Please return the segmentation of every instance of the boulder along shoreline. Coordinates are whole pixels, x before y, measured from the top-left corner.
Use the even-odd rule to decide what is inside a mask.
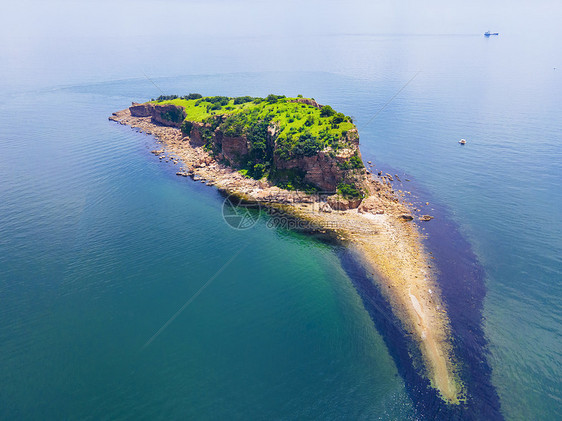
[[[334,195],[320,195],[284,190],[263,179],[257,180],[245,177],[236,170],[220,163],[197,142],[193,141],[178,128],[157,124],[150,116],[134,117],[129,108],[114,113],[109,119],[123,125],[130,126],[155,137],[162,147],[151,152],[161,160],[170,161],[180,166],[176,174],[211,185],[228,195],[233,195],[245,201],[258,203],[262,206],[295,218],[308,224],[312,230],[327,233],[348,247],[369,272],[405,329],[419,347],[426,376],[444,401],[450,404],[458,404],[463,401],[464,388],[457,371],[451,340],[449,318],[431,267],[431,258],[424,247],[420,233],[407,206],[399,200],[386,178],[374,180],[367,171],[364,182],[368,185],[369,196],[363,199],[349,199]],[[426,220],[431,217],[423,216],[420,220]]]

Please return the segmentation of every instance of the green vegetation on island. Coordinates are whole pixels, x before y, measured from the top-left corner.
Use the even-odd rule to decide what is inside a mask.
[[[194,128],[207,150],[217,156],[227,164],[239,168],[244,175],[258,179],[265,177],[284,188],[311,190],[323,187],[309,180],[304,170],[282,163],[312,157],[321,152],[331,157],[341,176],[333,188],[346,197],[362,197],[364,192],[354,182],[352,174],[364,169],[357,146],[358,136],[352,118],[336,111],[328,105],[322,107],[313,100],[300,96],[293,98],[272,94],[264,98],[245,96],[240,97],[208,96],[193,93],[182,97],[174,95],[162,96],[149,102],[156,106],[166,106],[160,114],[161,118],[179,125],[184,135],[192,135]],[[246,138],[248,148],[236,156],[223,154],[224,145],[216,140],[217,131],[227,138]]]

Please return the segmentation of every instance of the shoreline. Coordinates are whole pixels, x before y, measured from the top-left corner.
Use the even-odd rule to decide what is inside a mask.
[[[333,235],[348,247],[368,271],[371,277],[390,304],[393,312],[419,348],[423,362],[425,375],[444,401],[451,404],[461,403],[464,389],[457,372],[451,341],[451,324],[430,264],[431,260],[422,242],[422,235],[416,225],[405,215],[410,215],[408,208],[399,200],[389,183],[370,180],[378,194],[367,197],[359,208],[343,210],[334,210],[320,197],[304,193],[284,190],[266,181],[247,178],[234,169],[217,163],[202,147],[191,145],[188,137],[183,136],[180,129],[153,124],[149,117],[132,117],[128,108],[113,114],[109,120],[130,126],[155,137],[162,145],[163,149],[151,151],[159,158],[183,166],[176,174],[180,176],[189,176],[208,185],[212,185],[228,195],[234,195],[246,201],[259,203],[270,209],[279,210],[300,220],[307,221],[320,229]]]

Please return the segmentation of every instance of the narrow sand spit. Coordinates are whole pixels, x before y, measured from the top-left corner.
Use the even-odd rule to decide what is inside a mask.
[[[154,136],[162,145],[162,149],[151,151],[162,160],[171,161],[180,166],[177,174],[183,176],[188,175],[212,185],[229,194],[234,194],[246,200],[258,202],[269,208],[280,209],[285,213],[313,224],[319,230],[333,234],[353,251],[371,273],[380,290],[391,305],[394,313],[419,346],[425,369],[425,374],[445,402],[456,404],[462,399],[462,385],[456,373],[450,338],[450,325],[440,293],[429,264],[430,260],[424,248],[420,234],[414,223],[406,221],[400,216],[408,211],[404,204],[400,203],[388,185],[375,180],[369,181],[376,184],[378,211],[360,213],[356,208],[338,212],[327,208],[321,198],[301,193],[285,191],[265,181],[246,178],[236,171],[218,163],[202,147],[193,147],[179,129],[155,125],[146,117],[132,117],[128,109],[116,113],[109,119],[138,129]]]

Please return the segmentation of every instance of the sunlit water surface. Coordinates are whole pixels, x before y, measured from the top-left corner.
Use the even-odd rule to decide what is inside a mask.
[[[104,48],[90,41],[26,58],[30,67],[54,55],[54,64],[41,73],[18,68],[6,73],[0,104],[0,358],[0,418],[68,419],[173,418],[206,419],[405,419],[445,417],[422,403],[394,341],[397,337],[382,325],[361,272],[342,249],[313,238],[268,227],[264,218],[251,230],[237,231],[225,224],[221,214],[222,196],[213,188],[174,175],[176,168],[151,156],[154,139],[108,121],[110,113],[161,94],[144,76],[147,72],[162,92],[265,96],[270,93],[310,96],[354,117],[360,132],[363,158],[413,181],[397,187],[411,192],[436,219],[427,224],[428,245],[442,257],[443,272],[454,274],[458,263],[475,276],[455,280],[474,295],[450,311],[459,325],[458,344],[470,336],[475,348],[465,347],[465,358],[482,361],[482,381],[492,388],[475,392],[490,397],[490,417],[498,410],[508,419],[553,419],[561,413],[562,231],[561,72],[555,68],[556,47],[537,50],[527,38],[468,36],[341,36],[301,38],[193,41],[179,50],[156,37]],[[147,345],[148,340],[243,246],[242,252],[174,321]],[[487,412],[468,412],[461,416],[476,419]],[[451,303],[461,302],[450,286]],[[381,112],[383,105],[410,82]],[[455,252],[447,254],[449,237]]]

